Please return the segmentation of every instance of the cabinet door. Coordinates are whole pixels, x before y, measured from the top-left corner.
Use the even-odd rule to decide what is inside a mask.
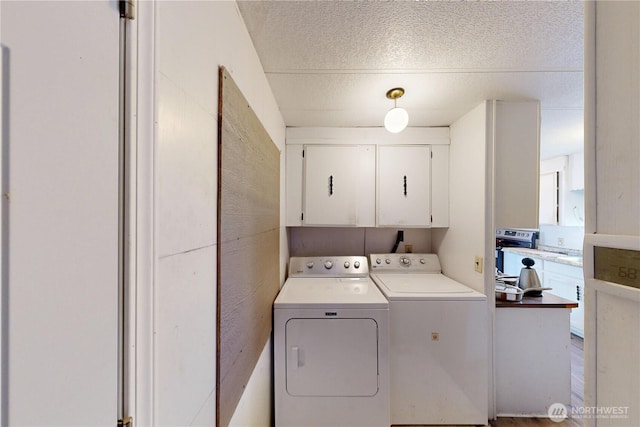
[[[578,302],[578,307],[571,310],[571,332],[581,337],[584,337],[584,305],[583,301],[584,287],[583,270],[579,267],[553,262],[547,262],[546,286],[553,288],[550,292],[564,298]]]
[[[303,226],[302,218],[303,206],[302,200],[303,192],[303,155],[304,145],[286,145],[286,226]]]
[[[375,180],[375,153],[372,146],[329,146],[314,145],[305,147],[304,158],[304,210],[303,225],[369,226],[373,225],[373,204]]]
[[[494,215],[496,228],[539,228],[539,169],[540,157],[539,152],[540,106],[538,101],[493,101],[493,116],[487,126],[493,131],[494,156],[494,186]]]
[[[520,269],[524,266],[521,263],[522,256],[511,252],[504,252],[504,264],[503,273],[509,275],[517,275],[520,273]]]
[[[430,211],[430,146],[378,146],[378,174],[377,225],[382,226],[403,226],[426,227],[431,226]]]
[[[431,145],[431,227],[449,227],[449,145]]]

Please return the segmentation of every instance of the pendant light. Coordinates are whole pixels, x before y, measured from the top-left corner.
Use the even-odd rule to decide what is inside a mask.
[[[384,121],[384,126],[390,133],[398,133],[405,129],[408,123],[409,118],[406,110],[400,107],[397,107],[397,99],[404,95],[404,88],[394,88],[387,91],[386,96],[388,98],[394,100],[394,107],[386,113]]]

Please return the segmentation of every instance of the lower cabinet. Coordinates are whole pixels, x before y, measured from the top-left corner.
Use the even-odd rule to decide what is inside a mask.
[[[543,308],[497,307],[495,319],[495,358],[496,412],[497,416],[512,416],[547,417],[549,407],[555,403],[570,404],[571,398],[571,340],[569,330],[569,319],[571,308]]]
[[[545,286],[553,288],[549,292],[561,297],[578,302],[578,307],[572,310],[570,317],[571,332],[576,335],[584,338],[584,281],[582,268],[574,266],[553,262],[546,261],[545,266]]]

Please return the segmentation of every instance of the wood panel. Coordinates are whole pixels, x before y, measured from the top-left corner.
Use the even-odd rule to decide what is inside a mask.
[[[228,425],[262,351],[271,333],[272,319],[272,304],[279,290],[279,267],[280,153],[228,72],[221,66],[219,93],[219,136],[218,263],[218,301],[217,408],[217,425]]]

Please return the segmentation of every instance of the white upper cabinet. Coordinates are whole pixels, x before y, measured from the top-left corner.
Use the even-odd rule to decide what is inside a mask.
[[[375,146],[332,146],[312,145],[304,147],[304,174],[303,209],[302,224],[307,225],[348,226],[374,226],[372,197],[375,190]]]
[[[490,138],[487,142],[494,145],[494,216],[496,228],[538,228],[539,224],[540,142],[540,104],[536,101],[492,101],[488,103],[490,109],[487,122]]]
[[[448,128],[408,129],[399,136],[390,134],[383,129],[371,128],[292,128],[287,130],[286,165],[286,226],[424,227],[448,227],[449,139]]]
[[[429,146],[419,146],[378,146],[378,155],[377,187],[378,191],[377,204],[377,225],[382,227],[391,226],[427,227],[431,225],[430,214],[430,191],[431,187],[430,156],[431,151]]]

